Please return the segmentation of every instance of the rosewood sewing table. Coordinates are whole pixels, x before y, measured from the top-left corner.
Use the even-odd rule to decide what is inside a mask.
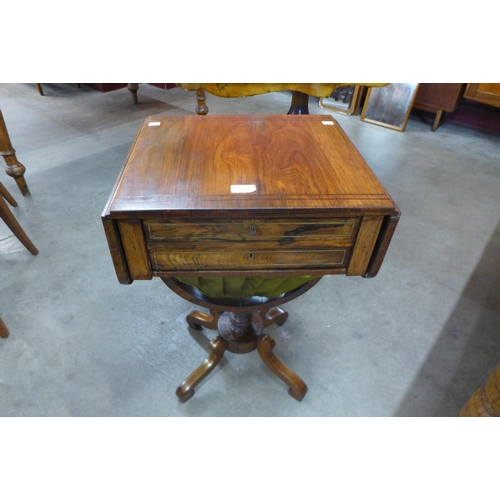
[[[193,395],[195,386],[214,368],[226,350],[242,353],[257,349],[267,366],[289,386],[291,395],[300,401],[307,389],[303,381],[272,354],[274,342],[262,329],[273,323],[283,324],[288,314],[277,306],[307,291],[321,276],[329,274],[374,277],[380,268],[400,214],[394,202],[336,121],[328,115],[268,115],[230,116],[152,116],[142,125],[104,211],[102,218],[117,277],[122,284],[159,277],[175,292],[194,303],[208,307],[211,314],[195,311],[186,318],[192,328],[217,328],[220,334],[212,343],[210,356],[176,391],[183,402]],[[239,288],[249,282],[278,285],[276,294],[251,292],[238,296],[217,295],[210,286],[221,279],[233,286],[236,280]]]

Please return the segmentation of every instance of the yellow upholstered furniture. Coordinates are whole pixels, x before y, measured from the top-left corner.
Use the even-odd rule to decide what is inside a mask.
[[[208,113],[208,108],[206,105],[206,92],[219,97],[226,98],[232,98],[250,96],[281,91],[292,91],[292,102],[288,114],[308,114],[308,96],[323,97],[327,97],[331,95],[334,90],[340,86],[359,85],[370,87],[381,86],[387,85],[387,83],[176,83],[181,88],[191,91],[196,91],[198,104],[196,111],[198,115],[204,115]]]

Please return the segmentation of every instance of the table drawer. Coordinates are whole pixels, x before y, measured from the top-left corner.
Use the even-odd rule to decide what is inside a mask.
[[[144,227],[147,241],[154,242],[180,240],[201,240],[205,239],[231,241],[267,240],[272,239],[329,239],[351,241],[355,239],[359,225],[359,218],[337,218],[333,219],[316,220],[294,219],[258,219],[240,220],[228,219],[220,221],[209,221],[175,220],[164,222],[149,220],[144,221]]]
[[[350,252],[350,248],[336,248],[332,249],[304,250],[300,251],[293,250],[285,251],[261,250],[253,252],[235,252],[231,251],[225,252],[202,252],[151,250],[151,261],[154,271],[181,270],[230,270],[245,269],[249,270],[260,269],[302,269],[324,267],[345,267]]]

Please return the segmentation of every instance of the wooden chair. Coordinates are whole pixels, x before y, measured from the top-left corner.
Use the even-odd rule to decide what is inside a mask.
[[[13,207],[17,206],[17,203],[1,182],[0,185],[0,218],[4,221],[14,234],[29,251],[34,255],[39,254],[38,250],[26,234],[8,207],[5,201],[6,199]]]

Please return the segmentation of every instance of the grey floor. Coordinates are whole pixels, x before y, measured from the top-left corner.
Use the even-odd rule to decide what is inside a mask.
[[[41,253],[33,257],[0,222],[0,315],[10,329],[10,338],[0,341],[0,416],[454,416],[500,361],[500,137],[447,122],[434,134],[422,119],[412,116],[404,134],[360,121],[359,116],[334,115],[399,206],[403,214],[380,274],[372,280],[336,276],[326,277],[308,293],[285,306],[291,316],[285,325],[268,329],[277,345],[274,353],[305,380],[310,390],[300,404],[289,396],[283,383],[266,368],[255,352],[245,355],[228,354],[187,403],[179,403],[174,393],[178,384],[205,359],[212,331],[199,333],[188,330],[185,317],[194,307],[174,294],[159,280],[118,284],[99,217],[140,125],[146,116],[194,114],[195,95],[179,89],[165,91],[142,84],[137,106],[126,89],[105,93],[69,84],[44,84],[45,97],[39,95],[34,84],[1,84],[0,105],[18,158],[26,167],[31,196],[23,198],[13,180],[4,173],[0,179],[20,204],[13,212]],[[291,98],[286,92],[248,98],[226,100],[208,96],[210,114],[281,114],[287,112]],[[310,113],[330,114],[312,97]]]

